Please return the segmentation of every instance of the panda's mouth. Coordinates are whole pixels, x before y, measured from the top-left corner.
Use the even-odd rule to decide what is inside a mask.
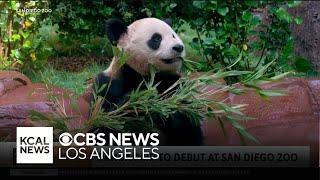
[[[177,58],[163,59],[161,60],[166,64],[170,64],[174,63],[178,61],[183,61],[183,58],[181,57],[175,57]]]

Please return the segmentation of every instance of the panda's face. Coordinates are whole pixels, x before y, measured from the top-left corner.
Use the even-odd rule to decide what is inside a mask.
[[[148,70],[151,65],[162,71],[179,72],[181,68],[183,59],[185,55],[185,48],[183,43],[180,38],[167,23],[161,20],[154,18],[144,18],[146,19],[137,20],[127,27],[126,32],[121,35],[117,41],[117,45],[129,54],[129,59],[127,62],[127,64],[139,72],[143,74]]]

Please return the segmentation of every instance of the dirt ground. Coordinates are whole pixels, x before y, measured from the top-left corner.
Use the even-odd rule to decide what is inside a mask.
[[[50,57],[48,60],[48,65],[51,65],[54,69],[59,70],[64,70],[70,72],[79,72],[86,68],[87,67],[95,63],[98,64],[106,64],[110,62],[110,60],[108,57],[102,56],[82,56],[78,57],[76,56],[73,56],[69,57]]]

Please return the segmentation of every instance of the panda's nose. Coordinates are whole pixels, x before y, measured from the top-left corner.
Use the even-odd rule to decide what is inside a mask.
[[[173,45],[172,49],[177,52],[180,53],[184,50],[184,47],[182,45],[178,44],[174,46]]]

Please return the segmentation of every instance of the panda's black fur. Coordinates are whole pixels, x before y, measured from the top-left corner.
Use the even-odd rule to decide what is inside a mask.
[[[144,80],[149,81],[149,76],[142,76],[126,64],[124,64],[120,69],[119,77],[112,79],[110,87],[105,87],[102,91],[98,92],[98,95],[103,95],[107,101],[104,100],[103,107],[106,111],[110,111],[115,110],[116,107],[113,104],[120,106],[124,104],[128,99],[130,92],[137,89],[140,84],[140,89],[145,89],[145,84],[140,82],[143,82]],[[180,76],[176,74],[164,72],[159,72],[155,74],[154,80],[155,84],[160,83],[157,87],[158,93],[162,93],[166,90],[178,80]],[[110,81],[110,77],[106,76],[104,73],[100,73],[95,80],[95,85],[97,89],[98,89],[104,85],[108,85]]]
[[[149,76],[140,74],[125,63],[117,72],[117,76],[112,78],[107,76],[105,72],[100,73],[95,79],[94,84],[95,89],[100,89],[100,87],[105,86],[105,88],[101,91],[96,93],[100,96],[105,97],[102,107],[105,111],[109,112],[114,110],[128,101],[131,92],[137,89],[141,84],[140,89],[147,88],[143,86],[142,81],[146,80],[147,81],[149,80]],[[165,136],[165,141],[163,145],[202,145],[203,141],[203,137],[201,127],[194,124],[191,119],[184,114],[177,112],[172,116],[164,121],[156,117],[160,115],[154,114],[153,117],[156,125],[161,131]],[[180,77],[180,75],[176,73],[172,73],[160,71],[155,74],[154,81],[155,84],[159,84],[157,87],[158,93],[162,93],[175,83]],[[115,27],[108,25],[109,28],[115,28],[124,30],[124,27],[118,27],[122,23],[117,22]],[[108,38],[116,42],[120,36],[116,33],[115,37],[110,37]],[[99,128],[104,131],[111,132],[116,132],[109,129]],[[113,36],[111,32],[107,36]],[[112,20],[111,23],[115,23],[115,20]]]
[[[105,28],[108,29],[112,29],[112,31],[106,31],[107,35],[108,38],[113,45],[116,45],[117,42],[120,37],[123,33],[127,32],[127,26],[121,21],[117,19],[109,19],[109,20],[105,22]]]

